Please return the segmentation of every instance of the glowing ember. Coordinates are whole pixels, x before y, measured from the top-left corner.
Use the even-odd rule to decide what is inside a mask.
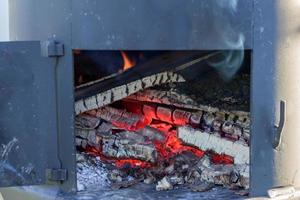
[[[139,167],[140,168],[148,168],[152,167],[151,163],[146,162],[134,159],[123,159],[121,160],[117,160],[115,163],[116,167],[121,168],[125,168],[123,167],[129,166],[135,168]]]
[[[229,165],[234,163],[234,159],[230,156],[222,154],[222,155],[217,154],[213,153],[211,156],[211,160],[214,164],[218,164]]]
[[[121,51],[121,54],[124,62],[123,69],[124,71],[129,69],[131,68],[136,64],[134,60],[131,60],[127,54],[123,51]]]
[[[156,113],[158,109],[153,105],[142,105],[129,102],[123,103],[125,110],[110,108],[105,109],[113,111],[114,115],[108,115],[106,112],[104,116],[110,116],[109,118],[105,119],[111,122],[116,127],[129,131],[137,131],[148,126],[158,130],[162,135],[162,140],[150,139],[145,143],[154,144],[157,154],[157,163],[151,163],[134,158],[130,159],[126,158],[106,158],[100,150],[94,149],[89,149],[89,153],[96,154],[106,161],[113,164],[119,168],[129,167],[138,168],[150,168],[158,166],[162,162],[168,162],[176,156],[184,152],[190,152],[200,159],[202,157],[206,154],[210,156],[211,161],[215,164],[221,164],[225,165],[234,163],[234,159],[227,155],[220,155],[209,151],[205,152],[198,148],[185,144],[178,138],[176,129],[180,124],[184,125],[188,124],[188,121],[180,119],[189,119],[190,115],[189,113],[182,111],[174,111],[176,119],[175,121],[172,116],[170,121],[168,117],[173,115],[166,110],[160,109],[160,116],[161,120],[159,120]],[[92,112],[97,112],[93,115],[103,118],[100,108],[98,111],[91,111]],[[130,121],[136,119],[136,122],[131,125]],[[128,123],[125,119],[130,119]],[[189,115],[188,117],[184,115]],[[118,132],[113,134],[118,134]]]

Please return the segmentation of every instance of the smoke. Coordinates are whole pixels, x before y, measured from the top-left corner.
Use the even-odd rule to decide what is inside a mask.
[[[238,13],[238,6],[239,0],[213,0],[216,6],[214,7],[213,14],[215,18],[214,23],[214,30],[218,31],[218,35],[223,42],[223,44],[228,50],[222,51],[222,55],[216,60],[209,62],[212,67],[216,69],[224,80],[228,80],[232,79],[242,65],[244,58],[244,48],[245,38],[243,34],[239,31],[235,21],[231,20],[238,18],[237,11]]]
[[[228,9],[232,12],[235,12],[237,9],[238,4],[238,0],[217,0],[216,2],[220,7],[224,9]]]
[[[218,60],[212,61],[209,62],[210,66],[211,66],[216,69],[223,79],[227,81],[231,80],[238,71],[242,65],[244,60],[244,37],[241,33],[238,38],[237,42],[229,44],[234,50],[223,50]]]

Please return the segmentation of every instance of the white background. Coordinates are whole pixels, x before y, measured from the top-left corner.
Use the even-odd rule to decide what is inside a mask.
[[[8,12],[8,0],[0,0],[0,41],[8,41],[9,39],[9,33]]]

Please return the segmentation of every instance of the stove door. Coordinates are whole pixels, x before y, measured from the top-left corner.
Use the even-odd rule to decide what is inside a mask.
[[[56,58],[41,57],[41,47],[40,42],[5,42],[0,44],[0,187],[43,184],[47,181],[46,174],[47,169],[60,169],[60,164],[58,156],[57,115],[55,72],[55,68],[60,59]]]

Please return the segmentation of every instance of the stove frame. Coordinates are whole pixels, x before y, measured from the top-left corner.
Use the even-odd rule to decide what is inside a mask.
[[[76,169],[74,135],[74,107],[73,62],[72,53],[73,49],[92,50],[219,50],[241,49],[241,46],[236,46],[225,40],[221,30],[231,25],[231,30],[226,37],[236,38],[236,32],[244,35],[244,49],[253,50],[251,111],[252,119],[251,156],[251,195],[265,195],[269,187],[291,184],[300,185],[300,174],[290,177],[300,165],[300,157],[291,162],[291,154],[297,149],[291,138],[291,129],[299,127],[292,119],[290,123],[285,118],[289,105],[299,108],[300,104],[296,100],[300,91],[288,95],[282,85],[286,81],[290,84],[296,84],[300,81],[287,65],[300,63],[296,58],[288,62],[289,57],[284,51],[290,52],[299,48],[284,38],[296,39],[293,31],[297,23],[288,17],[296,15],[295,7],[299,4],[294,0],[287,3],[282,0],[268,0],[260,1],[246,0],[240,1],[228,0],[227,4],[219,5],[217,0],[186,1],[176,0],[154,1],[128,0],[119,1],[115,0],[46,0],[39,2],[32,0],[10,0],[10,39],[15,42],[0,43],[0,66],[4,68],[3,83],[16,88],[9,96],[15,100],[0,98],[0,105],[11,103],[24,106],[19,108],[19,112],[25,112],[22,119],[8,109],[0,108],[1,112],[12,119],[17,118],[16,122],[0,119],[0,124],[6,124],[1,132],[1,144],[8,144],[17,138],[19,147],[23,152],[14,151],[8,156],[21,158],[13,165],[18,168],[32,162],[34,167],[30,174],[25,171],[20,174],[29,178],[24,180],[20,179],[0,180],[0,186],[24,185],[54,183],[65,191],[76,191]],[[27,99],[33,99],[35,108],[42,113],[35,113],[26,103],[25,93],[30,94]],[[36,141],[43,144],[44,151],[37,152]],[[19,140],[28,136],[29,130],[36,140]],[[275,118],[280,118],[279,128],[274,128]],[[284,142],[293,147],[276,148]],[[11,81],[12,75],[20,75],[21,79]],[[293,163],[293,166],[286,166],[280,159]],[[35,114],[41,119],[41,123],[36,125]],[[25,132],[15,127],[15,123],[24,128]],[[281,109],[274,110],[281,101]],[[236,13],[232,9],[237,2]],[[228,9],[219,8],[230,5]],[[272,162],[267,161],[266,157],[271,158]],[[286,175],[287,179],[282,178],[281,174]],[[285,136],[281,137],[282,129]],[[44,102],[50,103],[47,107]],[[37,128],[32,131],[30,127]],[[229,23],[224,26],[223,22]],[[7,69],[17,69],[12,71]]]

